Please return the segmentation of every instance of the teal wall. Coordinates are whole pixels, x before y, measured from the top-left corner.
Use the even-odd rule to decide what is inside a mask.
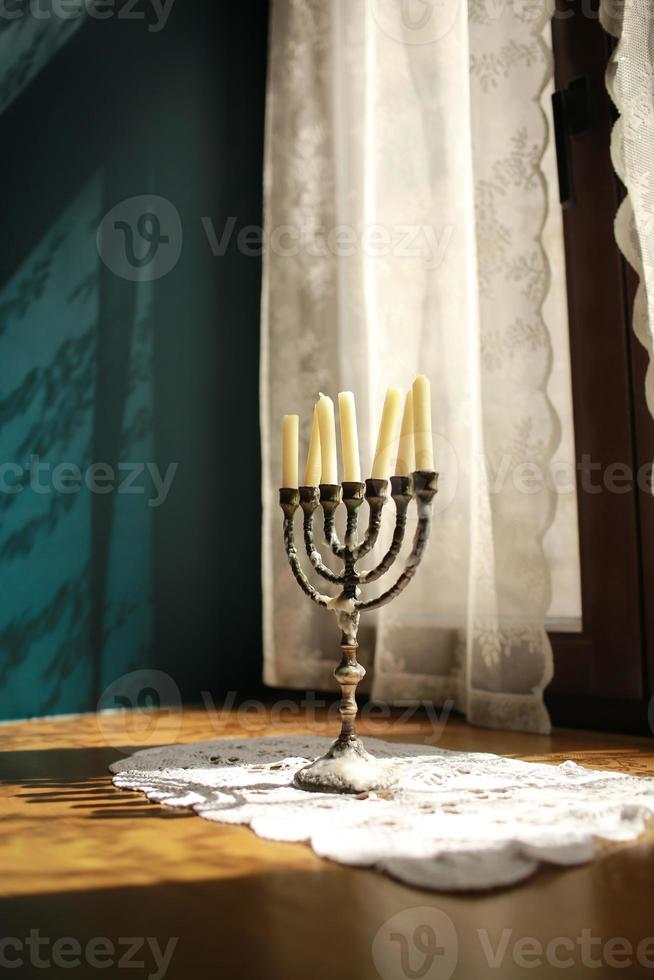
[[[3,289],[0,299],[0,361],[6,385],[1,411],[0,460],[22,465],[25,475],[4,466],[0,499],[0,553],[2,620],[0,632],[0,713],[7,718],[86,708],[94,694],[92,549],[93,497],[87,485],[76,478],[63,484],[55,468],[65,461],[86,474],[92,463],[98,340],[99,302],[97,258],[92,226],[102,204],[102,179],[93,176]],[[113,500],[112,528],[107,564],[108,583],[104,602],[100,681],[152,661],[152,514],[145,495],[116,494]],[[150,285],[140,284],[129,356],[130,390],[124,406],[119,454],[122,461],[152,459],[152,302]]]
[[[213,256],[205,231],[207,218],[219,230],[232,215],[240,226],[260,224],[267,4],[225,5],[203,0],[178,0],[164,29],[154,34],[143,21],[86,21],[31,44],[29,22],[20,25],[19,70],[0,77],[2,154],[0,181],[10,205],[0,241],[0,467],[0,696],[0,719],[93,709],[109,683],[140,668],[165,671],[184,700],[196,701],[205,691],[218,700],[229,690],[248,695],[260,688],[258,337],[260,258],[239,253],[233,240],[224,257]],[[111,209],[145,195],[164,198],[161,232],[170,231],[179,255],[172,269],[158,279],[150,267],[128,276],[118,234],[111,248],[96,238],[100,222]],[[118,469],[132,463],[175,473],[168,495],[160,503],[148,471],[139,473],[129,493],[64,492],[52,484],[52,470],[68,462],[85,474],[95,462]],[[36,490],[24,475],[24,489],[10,493],[18,471],[36,456],[44,466]],[[149,244],[135,237],[137,253],[145,256]],[[7,32],[0,26],[0,51],[7,50]]]

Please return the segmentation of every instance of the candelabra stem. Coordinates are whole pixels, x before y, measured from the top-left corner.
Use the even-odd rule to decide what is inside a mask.
[[[339,616],[350,621],[342,634],[341,645],[341,661],[334,671],[334,677],[340,686],[342,698],[339,707],[341,722],[341,732],[324,757],[298,771],[295,777],[295,784],[301,789],[321,792],[358,793],[384,789],[389,787],[397,781],[398,775],[396,768],[378,761],[366,751],[355,730],[355,720],[358,712],[356,700],[356,688],[367,672],[357,660],[358,645],[356,638],[359,617],[357,612],[342,611]]]
[[[334,671],[334,677],[340,686],[342,699],[338,709],[341,719],[341,731],[339,737],[339,742],[347,742],[356,738],[355,721],[358,710],[356,700],[356,687],[365,675],[365,670],[357,661],[358,643],[347,643],[344,638],[341,644],[341,662]]]

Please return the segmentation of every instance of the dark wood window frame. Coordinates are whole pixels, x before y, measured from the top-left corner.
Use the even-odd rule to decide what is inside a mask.
[[[583,622],[582,633],[552,633],[556,674],[545,696],[555,724],[613,730],[651,732],[648,715],[654,664],[654,549],[645,543],[654,541],[654,499],[647,485],[639,486],[636,477],[651,483],[651,462],[654,457],[654,423],[645,404],[644,385],[647,355],[632,331],[632,305],[637,279],[616,246],[612,222],[625,191],[613,170],[610,155],[610,135],[616,114],[605,88],[604,75],[613,44],[584,0],[557,0],[557,14],[552,23],[556,91],[564,90],[573,79],[588,78],[590,125],[568,142],[575,201],[563,213],[566,257],[577,474]],[[633,475],[632,488],[610,493],[603,482],[611,464],[625,464]]]

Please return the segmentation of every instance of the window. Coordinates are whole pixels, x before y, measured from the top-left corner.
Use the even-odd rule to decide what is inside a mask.
[[[555,723],[606,729],[647,730],[648,664],[652,665],[652,549],[643,546],[654,530],[649,464],[654,454],[654,429],[645,405],[643,380],[646,358],[631,329],[631,303],[634,287],[633,277],[614,242],[613,219],[623,191],[610,161],[610,134],[615,115],[604,85],[604,74],[612,44],[587,4],[560,2],[553,23],[556,90],[565,91],[571,83],[588,91],[589,124],[568,139],[570,175],[575,201],[563,211],[567,274],[574,423],[577,468],[583,629],[578,633],[552,633],[556,673],[545,697]]]

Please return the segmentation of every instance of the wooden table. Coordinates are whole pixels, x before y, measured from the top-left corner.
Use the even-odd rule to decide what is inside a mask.
[[[106,766],[134,746],[204,738],[303,733],[308,727],[300,713],[249,712],[244,725],[238,712],[210,713],[202,709],[164,711],[55,719],[0,725],[2,792],[0,935],[0,955],[25,963],[14,976],[159,976],[150,945],[131,955],[144,966],[126,974],[114,961],[128,954],[128,937],[151,937],[163,951],[172,937],[178,937],[166,977],[266,980],[365,980],[379,976],[372,959],[373,940],[381,926],[398,912],[428,922],[434,910],[449,917],[458,936],[458,962],[452,975],[441,953],[430,958],[431,969],[419,973],[425,958],[413,951],[409,970],[391,971],[392,949],[383,968],[388,977],[467,978],[654,976],[654,940],[647,950],[653,968],[637,965],[619,969],[609,964],[630,958],[616,942],[605,951],[605,943],[623,936],[635,947],[654,932],[654,837],[650,834],[633,846],[605,848],[601,857],[590,865],[569,870],[545,869],[520,886],[485,894],[437,894],[406,887],[372,871],[348,869],[317,858],[306,845],[264,842],[246,828],[212,824],[186,812],[149,804],[138,794],[114,791]],[[438,743],[441,747],[491,751],[537,761],[575,760],[589,766],[654,775],[653,742],[628,737],[561,730],[549,737],[480,730],[450,719]],[[367,720],[362,732],[397,741],[425,741],[434,733],[425,715],[403,721]],[[81,966],[39,968],[26,941],[33,929],[48,940],[35,951],[43,959],[50,957],[54,940],[71,937],[82,946]],[[540,941],[563,940],[538,966],[524,967],[516,942],[527,937]],[[99,937],[110,939],[115,951],[94,947],[97,960],[115,963],[101,970],[86,962],[86,943]],[[503,942],[506,949],[500,968],[488,964],[485,949]],[[334,728],[321,712],[310,728],[316,734],[331,734]],[[573,959],[574,967],[556,967],[551,955]],[[537,962],[539,957],[528,943],[524,961]],[[76,961],[75,949],[64,946],[57,953]],[[587,954],[582,947],[585,928],[593,941]],[[583,965],[589,954],[600,966]],[[405,912],[421,906],[427,913]]]

